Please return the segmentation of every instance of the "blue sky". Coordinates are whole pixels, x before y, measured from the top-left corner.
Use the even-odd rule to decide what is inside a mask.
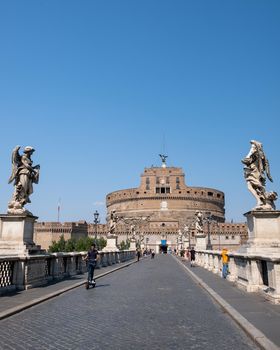
[[[12,186],[7,184],[11,169],[10,156],[14,145],[35,146],[34,163],[41,163],[41,178],[31,198],[32,203],[26,207],[42,220],[56,221],[58,198],[62,200],[61,221],[72,221],[83,219],[91,221],[95,209],[99,210],[105,220],[105,195],[111,191],[138,186],[141,173],[145,166],[160,165],[158,154],[165,148],[169,165],[182,167],[185,171],[187,185],[213,187],[224,191],[226,196],[226,219],[244,222],[243,213],[255,206],[255,200],[246,188],[240,159],[248,153],[250,139],[261,140],[270,163],[274,184],[268,184],[268,189],[280,192],[279,138],[280,46],[280,1],[240,0],[233,1],[215,0],[167,0],[49,1],[12,1],[0,2],[0,117],[1,123],[0,152],[0,212],[6,212],[7,204],[12,194]]]

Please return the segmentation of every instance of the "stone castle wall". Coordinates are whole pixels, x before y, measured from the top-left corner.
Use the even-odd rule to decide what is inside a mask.
[[[72,238],[78,239],[84,237],[88,236],[88,224],[84,221],[80,221],[78,222],[67,222],[63,223],[55,222],[41,222],[35,223],[34,228],[34,241],[44,249],[48,249],[50,245],[52,245],[52,241],[58,241],[63,234],[65,240]]]
[[[200,187],[188,187],[185,183],[185,176],[181,168],[170,167],[170,168],[155,167],[153,168],[146,168],[141,176],[141,183],[139,188],[135,188],[117,191],[111,193],[106,196],[106,200],[108,212],[116,210],[117,215],[134,216],[145,216],[152,215],[156,221],[172,219],[178,222],[192,221],[196,210],[213,215],[217,221],[224,222],[224,193],[216,189]]]
[[[206,216],[211,215],[217,222],[225,222],[224,197],[224,193],[216,189],[201,187],[190,187],[185,184],[185,175],[181,168],[173,167],[152,167],[150,168],[145,168],[141,178],[140,186],[136,188],[121,190],[110,193],[106,196],[106,201],[108,214],[114,209],[117,216],[126,218],[141,217],[149,217],[149,223],[141,229],[148,232],[158,231],[164,233],[166,230],[174,233],[181,229],[186,225],[190,226],[194,223],[195,213],[198,209]]]

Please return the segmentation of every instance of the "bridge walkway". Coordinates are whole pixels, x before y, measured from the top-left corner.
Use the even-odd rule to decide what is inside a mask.
[[[6,350],[15,349],[115,349],[198,349],[237,349],[241,350],[258,348],[213,299],[186,272],[183,266],[179,266],[177,261],[171,255],[157,255],[154,259],[146,258],[125,268],[98,279],[96,288],[87,290],[82,286],[2,320],[0,324],[0,349]]]
[[[188,270],[200,279],[241,315],[260,331],[270,340],[280,348],[280,305],[274,305],[258,293],[249,293],[237,287],[234,282],[230,282],[224,279],[219,275],[211,272],[201,267],[196,266],[191,268],[189,261],[180,258],[179,260],[185,265]]]

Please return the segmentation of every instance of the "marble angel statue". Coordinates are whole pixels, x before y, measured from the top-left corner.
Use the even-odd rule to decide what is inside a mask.
[[[119,219],[115,212],[117,211],[113,210],[112,210],[110,214],[109,227],[109,232],[112,236],[114,234],[116,227],[116,225],[119,220]]]
[[[244,165],[244,176],[249,190],[257,200],[257,206],[253,209],[258,210],[274,210],[275,206],[274,202],[278,196],[276,192],[267,192],[265,187],[266,183],[266,178],[273,182],[270,172],[269,162],[264,153],[262,143],[252,140],[250,150],[248,154],[242,161]]]
[[[33,166],[33,161],[32,163],[31,157],[35,149],[30,146],[25,147],[22,156],[19,153],[20,146],[16,146],[12,153],[12,173],[7,183],[13,183],[14,187],[14,192],[11,200],[8,205],[8,214],[24,214],[22,213],[32,214],[24,208],[25,204],[31,203],[29,196],[33,193],[33,183],[38,184],[39,180],[40,165]]]

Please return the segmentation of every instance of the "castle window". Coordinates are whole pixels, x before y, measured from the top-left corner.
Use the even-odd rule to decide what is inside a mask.
[[[146,179],[146,184],[150,184],[150,180],[148,176]]]
[[[156,193],[160,194],[158,193],[163,194],[170,193],[170,187],[156,187]]]
[[[180,183],[180,181],[179,177],[176,177],[176,183]]]
[[[169,177],[166,177],[166,184],[169,184]]]
[[[176,190],[177,188],[179,191],[180,187],[180,186],[177,182],[176,186]]]
[[[220,198],[222,196],[219,194],[217,194],[217,198]]]
[[[228,234],[227,236],[226,234],[225,239],[228,240],[229,238]]]
[[[150,185],[148,183],[146,186],[146,190],[150,190]]]
[[[156,177],[156,184],[159,184],[160,182],[160,181],[159,177]]]
[[[213,196],[213,192],[208,192],[208,196]]]

